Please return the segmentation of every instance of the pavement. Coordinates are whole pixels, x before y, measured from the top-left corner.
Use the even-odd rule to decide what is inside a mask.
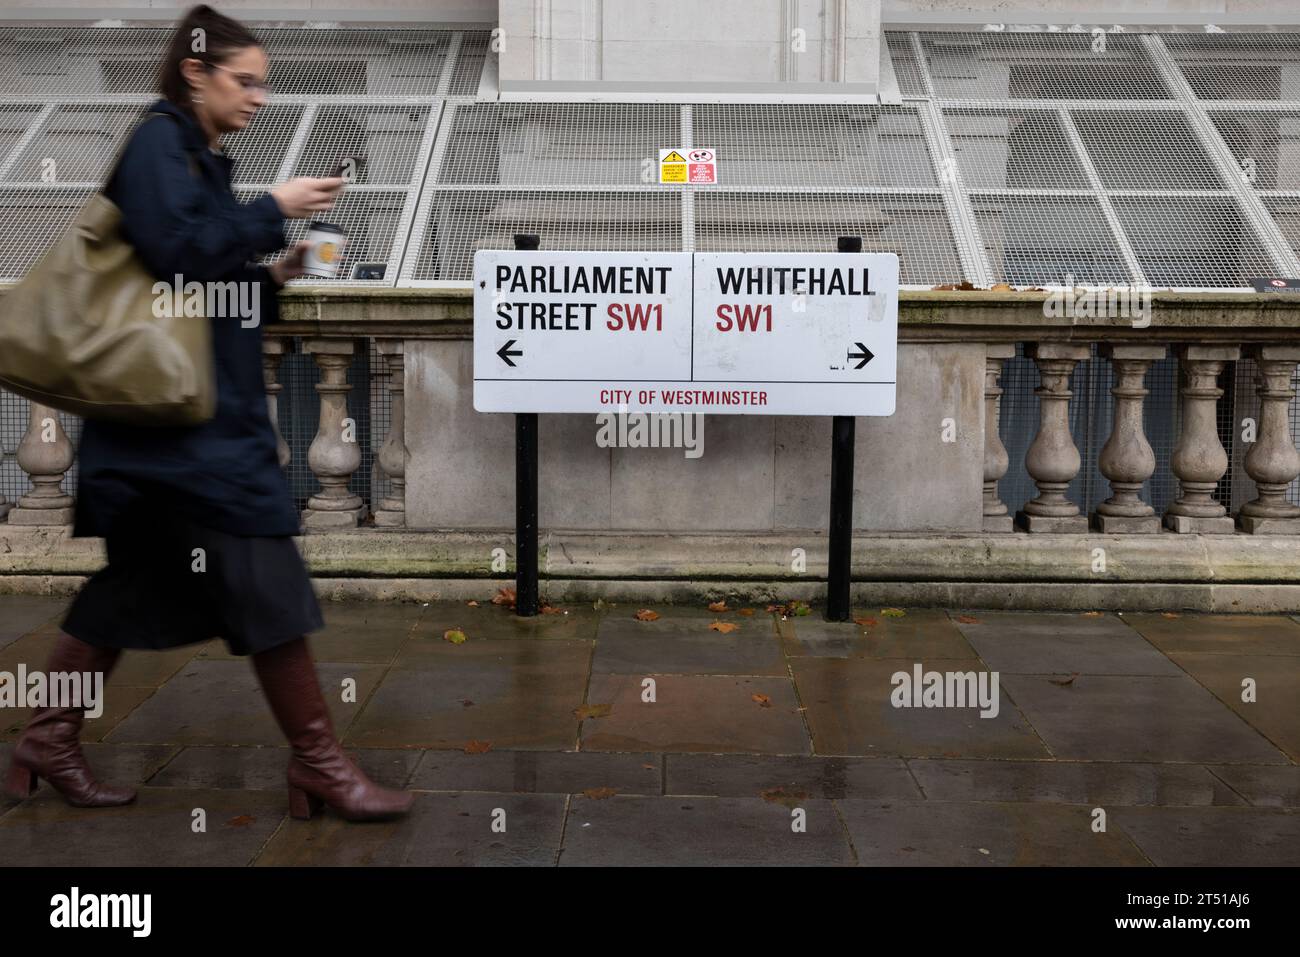
[[[1006,612],[971,609],[855,609],[853,623],[827,624],[816,610],[650,606],[657,620],[637,620],[637,605],[574,604],[523,620],[485,594],[477,608],[464,603],[324,603],[327,627],[310,639],[343,743],[377,781],[417,791],[413,812],[400,821],[351,825],[328,812],[307,823],[288,818],[284,775],[287,752],[246,660],[229,655],[220,640],[165,652],[127,652],[107,684],[104,714],[85,723],[85,753],[101,778],[140,787],[137,804],[111,809],[71,809],[46,785],[24,802],[0,799],[0,865],[1068,865],[1300,865],[1300,619],[1283,616]],[[68,599],[0,595],[0,673],[42,668]],[[961,680],[932,685],[929,672],[999,683],[985,703],[952,697]],[[0,764],[4,765],[28,711],[0,708]],[[919,672],[922,688],[900,687]]]

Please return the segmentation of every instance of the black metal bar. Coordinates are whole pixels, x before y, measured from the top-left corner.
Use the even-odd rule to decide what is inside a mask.
[[[829,526],[828,531],[828,580],[825,618],[829,621],[848,621],[851,613],[850,585],[851,577],[855,435],[855,418],[851,416],[834,416],[832,424],[832,447]],[[863,250],[861,237],[839,237],[836,251],[844,253],[859,253]]]
[[[527,618],[537,615],[539,610],[538,562],[538,413],[516,413],[516,615]],[[537,235],[515,234],[514,241],[516,250],[537,250],[541,242]]]

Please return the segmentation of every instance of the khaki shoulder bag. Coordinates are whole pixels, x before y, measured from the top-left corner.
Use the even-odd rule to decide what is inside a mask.
[[[194,425],[215,415],[216,387],[209,319],[170,315],[171,308],[160,308],[155,279],[120,232],[121,210],[100,190],[94,194],[65,233],[21,282],[0,296],[0,386],[32,400],[82,417],[147,425]],[[110,171],[110,179],[121,159],[121,150]]]

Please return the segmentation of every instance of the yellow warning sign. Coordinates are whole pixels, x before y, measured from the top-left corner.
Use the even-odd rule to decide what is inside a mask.
[[[659,150],[659,184],[683,184],[688,182],[688,164],[686,158],[676,149]]]

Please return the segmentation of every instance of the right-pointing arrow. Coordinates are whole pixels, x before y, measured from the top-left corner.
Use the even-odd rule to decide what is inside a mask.
[[[857,353],[850,352],[846,355],[849,361],[857,359],[862,360],[855,365],[855,369],[861,369],[875,356],[862,342],[855,342],[854,345],[861,351]]]

